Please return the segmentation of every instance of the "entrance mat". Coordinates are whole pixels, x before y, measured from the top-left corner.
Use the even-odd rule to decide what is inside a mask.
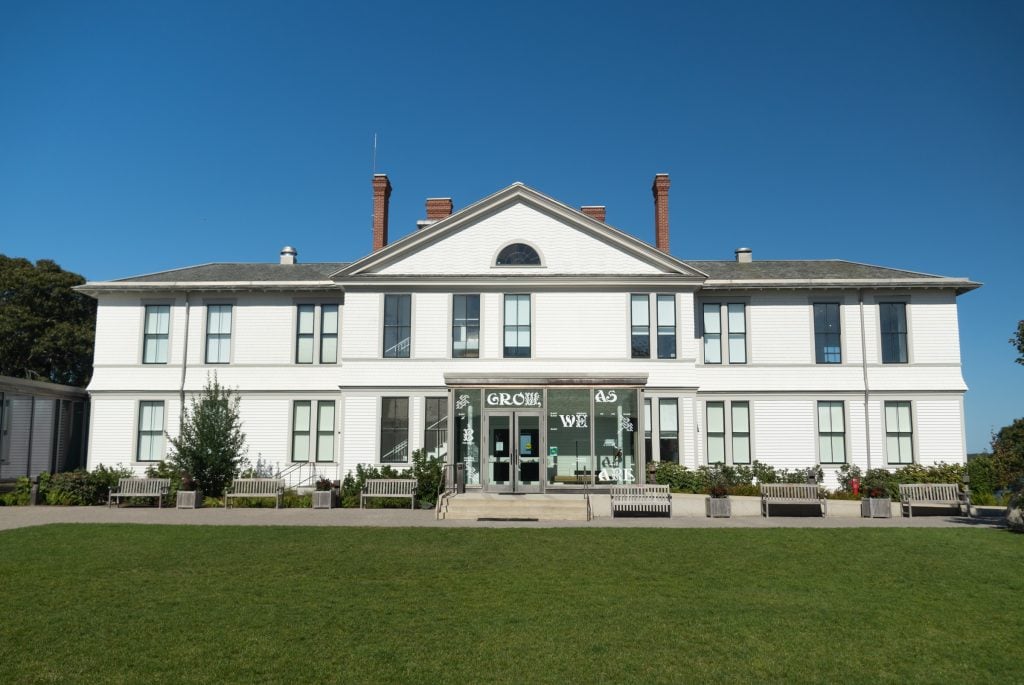
[[[481,517],[476,520],[482,522],[513,522],[517,521],[528,522],[535,522],[540,520],[538,518],[524,517]]]

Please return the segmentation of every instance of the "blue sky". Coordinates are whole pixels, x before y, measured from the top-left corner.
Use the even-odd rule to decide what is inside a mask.
[[[457,209],[518,180],[571,205],[607,204],[610,224],[653,242],[651,180],[658,171],[671,174],[672,252],[683,259],[731,259],[736,246],[752,246],[755,259],[839,258],[979,280],[986,286],[959,300],[970,451],[985,448],[991,432],[1024,414],[1023,373],[1007,340],[1024,314],[1020,269],[1024,200],[1024,4],[1016,1],[603,3],[587,2],[452,3],[232,2],[64,2],[0,0],[0,253],[32,259],[50,258],[94,281],[212,261],[275,261],[282,244],[296,245],[302,261],[345,261],[370,251],[372,137],[378,133],[377,170],[391,175],[391,239],[413,230],[427,196],[452,196]]]

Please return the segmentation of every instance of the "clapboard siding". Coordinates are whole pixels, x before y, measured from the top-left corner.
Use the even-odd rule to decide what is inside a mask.
[[[495,293],[483,293],[481,297],[481,358],[492,359],[501,358],[503,347],[503,294]],[[457,360],[464,363],[468,360]]]
[[[748,310],[748,345],[750,362],[759,364],[786,363],[813,363],[814,359],[811,344],[812,319],[810,306],[806,297],[763,295],[750,298]],[[720,302],[739,301],[734,298],[718,298]]]
[[[413,357],[440,358],[450,356],[450,346],[451,332],[449,306],[450,295],[443,293],[417,293],[413,299],[414,310],[413,321]]]
[[[290,463],[290,431],[292,404],[292,398],[265,397],[261,396],[256,397],[244,395],[240,398],[239,410],[243,431],[246,435],[247,457],[254,466],[260,459],[282,469]],[[312,397],[302,396],[302,400],[317,399]],[[323,399],[336,399],[336,395],[332,395]]]
[[[382,354],[382,324],[381,320],[383,296],[378,293],[359,292],[346,294],[342,317],[341,346],[343,359],[380,358]]]
[[[519,273],[568,274],[653,274],[661,272],[656,267],[624,253],[619,249],[523,203],[517,203],[445,237],[443,241],[426,247],[394,264],[380,268],[376,273],[387,274],[497,274]],[[534,247],[541,255],[543,267],[493,267],[499,249],[512,242],[524,242]]]
[[[141,362],[143,306],[138,298],[108,296],[101,299],[97,310],[94,363],[98,366],[108,364],[137,364]]]
[[[376,446],[379,427],[379,398],[375,396],[345,396],[344,401],[344,425],[342,431],[342,473],[355,472],[357,465],[363,463],[376,463],[378,459]]]
[[[917,423],[914,429],[918,447],[916,456],[920,464],[927,465],[941,462],[950,463],[963,463],[966,457],[962,431],[963,419],[960,399],[945,400],[925,399],[917,400],[914,407]]]
[[[954,296],[948,293],[928,294],[914,295],[908,310],[908,327],[910,334],[912,349],[911,356],[914,363],[937,363],[960,364],[960,352],[956,304]]]
[[[533,337],[535,358],[611,358],[629,356],[629,330],[628,311],[629,295],[625,293],[559,293],[536,293],[533,298],[535,308]]]
[[[232,364],[284,364],[293,362],[296,323],[295,316],[296,309],[292,298],[240,298],[232,312]],[[205,339],[201,338],[196,348],[200,356],[196,361],[205,361]],[[197,322],[205,335],[206,323],[206,307],[201,310],[202,319]]]
[[[751,403],[753,422],[754,458],[763,463],[780,468],[807,468],[817,464],[815,402],[802,400],[758,400]]]

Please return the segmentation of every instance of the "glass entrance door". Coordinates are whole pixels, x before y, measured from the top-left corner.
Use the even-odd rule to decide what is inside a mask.
[[[541,414],[537,412],[491,412],[486,415],[487,457],[487,490],[495,492],[539,493],[541,489],[541,475],[544,469],[543,434],[541,428]]]

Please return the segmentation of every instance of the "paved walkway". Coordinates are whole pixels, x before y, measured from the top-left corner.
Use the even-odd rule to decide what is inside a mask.
[[[343,509],[321,510],[306,509],[208,508],[195,510],[143,507],[109,508],[105,506],[77,507],[33,506],[0,507],[0,530],[57,523],[122,523],[176,525],[332,526],[385,527],[500,528],[834,528],[999,528],[1004,526],[1000,508],[982,509],[984,515],[973,518],[946,516],[916,516],[912,518],[868,519],[849,517],[812,518],[775,516],[769,519],[747,516],[724,519],[697,517],[650,518],[646,517],[626,518],[600,517],[588,522],[556,521],[481,521],[437,520],[432,510],[387,509]]]

